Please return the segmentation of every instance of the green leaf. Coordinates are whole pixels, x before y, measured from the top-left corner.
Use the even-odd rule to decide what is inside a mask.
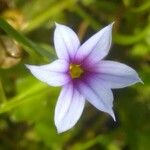
[[[22,104],[23,103],[27,102],[29,100],[31,100],[29,99],[34,97],[32,96],[36,97],[33,95],[36,95],[37,97],[40,95],[36,94],[41,92],[39,91],[44,91],[48,88],[43,84],[39,84],[38,82],[38,84],[31,86],[28,90],[24,91],[25,92],[18,95],[12,99],[1,104],[0,107],[0,113],[8,112],[9,111]]]

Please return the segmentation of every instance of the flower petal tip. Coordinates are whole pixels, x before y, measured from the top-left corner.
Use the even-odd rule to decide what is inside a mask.
[[[116,22],[113,22],[107,26],[112,30],[113,26],[115,23]]]
[[[60,25],[56,22],[55,21],[55,26],[58,27]]]
[[[112,112],[110,114],[114,121],[116,122],[116,118],[114,113],[112,109]]]
[[[60,23],[55,22],[56,29],[57,28],[64,26],[63,24],[58,24]]]
[[[30,69],[30,65],[26,64],[24,65],[29,69]]]
[[[31,72],[32,66],[33,65],[26,64],[25,63],[26,68],[30,70]]]
[[[64,132],[60,130],[58,128],[57,131],[58,134],[60,134]]]
[[[111,23],[112,27],[115,23],[115,21],[114,21]]]
[[[138,82],[142,84],[144,84],[144,83],[141,78],[137,75],[137,82],[135,83],[139,83]]]
[[[62,128],[56,127],[58,135],[59,134],[60,134],[66,131],[67,131],[67,129],[65,130]]]
[[[114,112],[112,108],[109,108],[107,113],[111,116],[114,121],[116,122],[116,118]]]
[[[115,22],[113,22],[107,26],[108,28],[107,27],[108,31],[111,31],[112,33],[113,26]]]
[[[139,78],[139,82],[143,84],[144,84],[144,83],[140,77]]]
[[[116,122],[116,117],[114,115],[113,118],[114,122]]]

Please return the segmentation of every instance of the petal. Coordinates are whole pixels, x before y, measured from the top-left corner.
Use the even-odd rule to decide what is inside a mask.
[[[62,59],[58,59],[52,62],[52,63],[40,66],[38,66],[42,69],[54,72],[67,72],[69,67],[69,63],[65,60]]]
[[[80,45],[79,39],[78,38],[75,32],[70,28],[64,25],[56,24],[56,28],[54,34],[54,43],[57,55],[60,59],[64,59],[69,60],[69,58],[73,58],[77,50]]]
[[[68,66],[69,64],[64,60],[57,60],[53,62],[53,63],[45,65],[40,66],[30,65],[26,65],[26,66],[37,79],[41,80],[41,81],[53,86],[60,86],[65,84],[69,82],[70,80],[69,74],[68,76],[67,74]]]
[[[94,71],[98,73],[97,76],[99,78],[99,82],[101,80],[106,86],[113,89],[117,88],[121,88],[132,85],[138,82],[142,82],[138,75],[136,71],[130,67],[124,64],[118,62],[110,61],[102,61],[97,64],[96,64],[94,68],[92,68]]]
[[[115,120],[115,116],[113,110],[112,111],[113,103],[113,96],[112,92],[109,88],[105,88],[102,84],[97,82],[97,80],[93,77],[91,78],[89,78],[85,81],[79,81],[76,85],[77,90],[94,106],[98,109],[111,115],[114,120]]]
[[[81,46],[77,52],[76,57],[77,60],[84,60],[89,62],[93,64],[97,62],[103,58],[107,55],[111,46],[112,36],[112,29],[113,23],[109,25],[104,28],[98,32],[89,39],[82,45]]]
[[[54,118],[58,133],[64,132],[64,131],[68,130],[74,126],[79,119],[83,111],[84,106],[85,102],[84,98],[83,97],[78,91],[73,88],[72,84],[68,83],[70,84],[65,85],[62,90],[58,99],[55,110],[55,118]]]

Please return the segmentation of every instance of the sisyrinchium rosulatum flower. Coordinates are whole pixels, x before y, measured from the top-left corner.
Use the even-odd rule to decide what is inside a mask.
[[[121,88],[132,85],[138,82],[142,82],[138,75],[136,71],[130,67],[124,64],[115,61],[103,60],[104,58],[109,52],[111,46],[112,38],[112,30],[113,22],[95,34],[85,42],[81,45],[79,40],[77,36],[73,30],[66,26],[60,24],[56,24],[56,28],[54,34],[54,44],[58,58],[58,59],[53,62],[52,63],[40,66],[30,65],[26,65],[27,67],[36,78],[52,86],[63,86],[57,102],[55,110],[55,114],[54,118],[56,127],[59,133],[63,132],[73,127],[79,119],[83,111],[86,99],[89,102],[99,110],[108,113],[115,121],[115,116],[113,110],[113,94],[111,89]]]

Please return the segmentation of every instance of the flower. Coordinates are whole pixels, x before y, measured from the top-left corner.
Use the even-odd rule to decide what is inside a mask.
[[[112,61],[104,60],[103,59],[108,53],[111,46],[112,36],[112,29],[113,23],[112,23],[101,30],[94,35],[81,45],[79,40],[77,36],[73,30],[68,27],[64,25],[56,24],[56,28],[54,34],[54,43],[58,59],[53,62],[52,63],[40,66],[26,65],[27,67],[36,78],[52,86],[63,86],[57,102],[55,110],[55,114],[54,118],[56,127],[59,133],[63,132],[73,127],[79,119],[83,111],[86,100],[98,109],[109,114],[115,121],[115,116],[112,108],[113,106],[113,94],[111,89],[121,88],[132,85],[138,82],[142,82],[138,75],[136,71],[130,67],[124,64],[117,62]]]

